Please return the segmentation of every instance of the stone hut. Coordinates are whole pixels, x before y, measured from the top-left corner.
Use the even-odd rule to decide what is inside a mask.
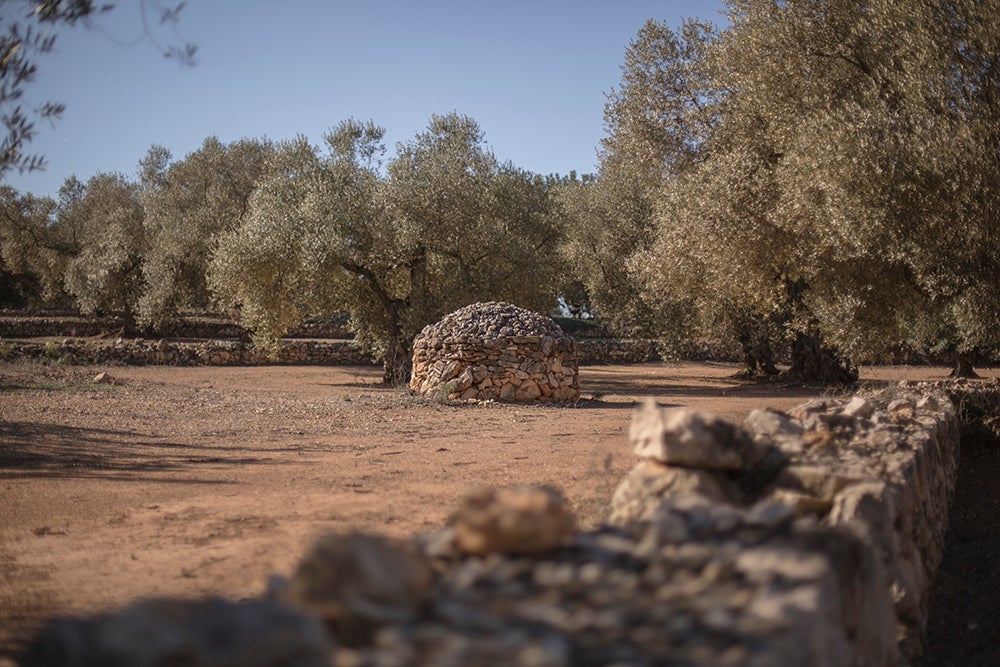
[[[449,314],[437,323],[426,326],[415,339],[413,347],[413,372],[410,386],[416,393],[462,400],[496,400],[518,402],[559,402],[576,401],[579,397],[578,365],[575,339],[566,334],[548,317],[502,302],[475,303]]]

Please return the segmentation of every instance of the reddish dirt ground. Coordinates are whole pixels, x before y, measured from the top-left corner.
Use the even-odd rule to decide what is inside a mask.
[[[601,522],[614,487],[636,460],[626,441],[633,405],[649,396],[666,405],[689,405],[740,420],[754,407],[788,409],[825,392],[821,389],[745,383],[732,379],[736,366],[721,363],[596,366],[581,369],[582,401],[574,407],[503,405],[440,405],[379,385],[380,370],[373,367],[73,367],[27,363],[0,363],[0,665],[10,664],[18,644],[47,616],[94,613],[149,595],[193,597],[215,594],[237,599],[260,595],[270,574],[288,574],[313,538],[325,531],[365,530],[400,536],[442,526],[468,488],[531,482],[558,486],[570,500],[584,528]],[[862,368],[863,383],[944,378],[948,369],[921,367]],[[104,370],[114,383],[94,384],[91,379]]]

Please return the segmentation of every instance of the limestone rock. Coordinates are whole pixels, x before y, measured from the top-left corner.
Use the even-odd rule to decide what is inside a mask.
[[[531,402],[541,396],[542,392],[538,384],[529,379],[522,382],[515,393],[516,400],[520,402]]]
[[[328,665],[332,646],[326,632],[316,619],[273,602],[261,601],[234,603],[218,599],[191,601],[149,599],[136,602],[116,612],[87,619],[64,619],[53,621],[35,638],[21,664],[27,667],[48,667],[54,665],[89,667],[116,665],[219,667],[282,667],[286,665],[321,667]]]
[[[781,503],[793,509],[798,516],[813,516],[821,518],[827,515],[833,507],[833,500],[815,497],[809,494],[784,488],[775,488],[765,496],[765,499]]]
[[[283,601],[317,616],[327,622],[341,640],[351,645],[366,641],[378,626],[408,619],[412,616],[433,582],[429,566],[413,544],[400,542],[369,534],[350,533],[346,534],[329,534],[321,537],[299,563],[282,596]]]
[[[609,522],[613,525],[626,526],[633,522],[650,519],[665,499],[680,496],[696,495],[720,502],[733,502],[738,496],[738,492],[727,479],[704,470],[663,465],[656,460],[645,460],[635,466],[618,486],[612,498]]]
[[[802,446],[801,440],[804,430],[803,424],[786,413],[768,408],[769,409],[755,409],[749,413],[744,423],[745,428],[751,433],[755,443],[760,447],[770,444],[778,446],[784,452],[796,452],[801,450]]]
[[[783,487],[805,492],[810,495],[821,500],[832,503],[836,495],[848,485],[864,481],[864,477],[859,474],[848,474],[821,465],[792,463],[780,475],[779,483]]]
[[[849,417],[854,417],[864,419],[871,417],[875,410],[875,406],[863,397],[859,396],[855,396],[842,408],[842,414]]]
[[[753,466],[762,456],[748,432],[730,420],[689,408],[660,408],[651,400],[635,412],[630,430],[630,440],[639,456],[659,461],[670,465],[712,470],[738,470]]]
[[[548,552],[568,542],[575,528],[575,520],[560,492],[549,487],[520,486],[497,489],[481,489],[468,494],[452,520],[457,545],[462,552],[474,555],[494,553],[519,554],[539,554]]]
[[[906,399],[898,399],[889,403],[886,409],[889,417],[892,421],[899,422],[905,422],[914,419],[916,407],[913,401]]]

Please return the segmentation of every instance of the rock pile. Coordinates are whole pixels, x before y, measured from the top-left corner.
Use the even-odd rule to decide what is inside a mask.
[[[458,525],[401,542],[364,534],[326,535],[307,553],[289,580],[273,580],[268,599],[244,608],[222,603],[143,602],[92,620],[56,621],[37,639],[25,667],[52,664],[152,664],[255,665],[314,664],[325,643],[316,633],[317,622],[327,629],[328,664],[358,667],[386,667],[395,665],[557,667],[685,665],[894,665],[896,656],[888,599],[880,589],[881,565],[858,535],[817,525],[815,521],[796,522],[792,509],[773,502],[742,510],[693,496],[665,501],[648,521],[571,535],[526,549],[511,548],[521,530],[513,521],[488,521],[492,546],[467,550]],[[460,512],[521,519],[536,526],[565,524],[566,509],[550,489],[520,487],[469,498]],[[211,608],[218,616],[202,630],[195,624]]]
[[[573,401],[579,398],[578,364],[575,341],[549,318],[505,303],[489,302],[473,304],[447,315],[438,323],[426,326],[415,339],[413,347],[413,370],[410,387],[419,394],[455,400],[495,400],[519,402],[560,402]]]
[[[567,546],[528,558],[495,553],[480,559],[438,549],[428,555],[439,577],[425,615],[416,623],[387,628],[356,656],[359,664],[570,666],[639,665],[785,666],[790,665],[894,665],[896,656],[891,610],[880,586],[882,571],[861,538],[850,533],[796,520],[789,508],[770,502],[745,510],[692,497],[667,500],[649,520],[621,529],[609,527],[576,535]]]

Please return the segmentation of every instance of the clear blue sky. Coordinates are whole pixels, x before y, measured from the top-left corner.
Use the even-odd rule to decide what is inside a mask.
[[[323,133],[345,118],[371,119],[386,128],[389,149],[423,129],[432,114],[456,111],[476,118],[497,158],[540,174],[594,171],[606,93],[618,83],[625,47],[646,20],[653,17],[676,27],[682,18],[695,16],[721,22],[721,2],[684,0],[269,0],[189,0],[180,17],[179,36],[198,45],[198,65],[184,68],[166,59],[148,42],[125,46],[143,33],[137,0],[120,0],[118,8],[98,21],[99,29],[75,28],[61,32],[54,53],[41,60],[38,79],[29,92],[30,102],[59,101],[68,105],[64,117],[53,127],[41,123],[30,150],[47,156],[47,171],[7,177],[10,184],[23,191],[52,196],[70,174],[84,180],[101,171],[134,174],[139,160],[154,142],[168,147],[176,160],[199,147],[212,134],[227,142],[244,137],[290,138],[300,133],[318,144]],[[153,32],[158,40],[177,40],[159,28]]]

